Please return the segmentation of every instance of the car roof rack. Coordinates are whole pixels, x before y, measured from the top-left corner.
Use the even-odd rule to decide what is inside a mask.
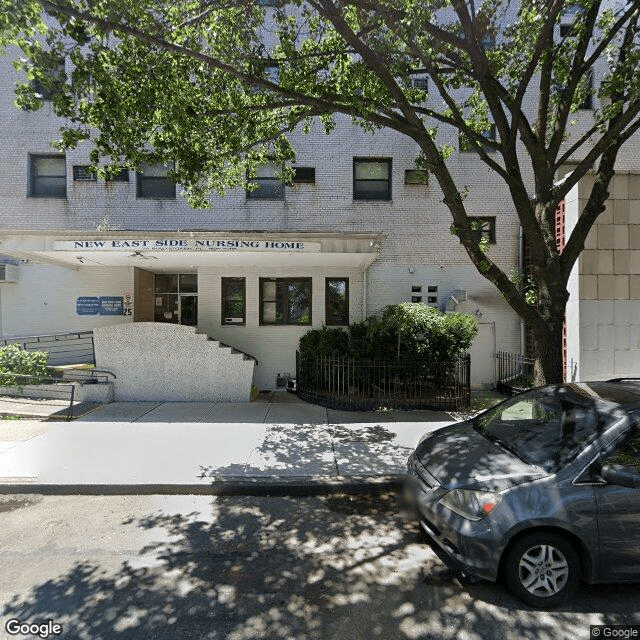
[[[605,382],[614,382],[612,383],[627,381],[633,381],[640,382],[640,377],[624,376],[626,377],[622,377],[610,379]]]

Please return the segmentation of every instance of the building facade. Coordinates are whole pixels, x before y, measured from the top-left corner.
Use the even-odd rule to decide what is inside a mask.
[[[109,182],[97,178],[88,170],[90,149],[82,147],[62,155],[51,148],[60,124],[49,103],[34,113],[13,106],[13,88],[18,76],[8,56],[0,59],[0,109],[2,116],[0,170],[0,253],[5,256],[0,295],[0,336],[11,337],[83,331],[114,324],[144,321],[186,324],[256,358],[255,385],[270,390],[284,374],[294,374],[297,341],[310,327],[341,326],[364,319],[391,304],[421,301],[443,309],[475,314],[480,328],[472,349],[472,384],[477,386],[495,383],[495,350],[523,352],[523,324],[494,287],[476,271],[456,237],[450,234],[451,218],[435,180],[423,179],[415,172],[416,143],[391,131],[365,132],[346,118],[338,118],[335,130],[328,136],[318,127],[309,134],[291,134],[297,153],[294,183],[284,186],[268,165],[258,174],[256,191],[233,190],[225,197],[211,196],[211,209],[192,209],[181,195],[181,188],[167,180],[162,167],[146,167],[142,174],[126,170]],[[477,217],[489,239],[488,254],[506,272],[521,265],[522,240],[518,219],[503,183],[471,152],[466,152],[450,133],[456,154],[449,160],[455,180],[465,188],[467,212]],[[620,158],[623,172],[640,166],[637,146],[630,144]],[[593,103],[577,116],[576,136],[592,117]],[[594,258],[588,252],[581,261],[584,291],[591,292],[587,260]],[[569,334],[588,304],[569,311]],[[630,279],[625,290],[630,299],[639,293]],[[578,360],[583,353],[571,346]]]

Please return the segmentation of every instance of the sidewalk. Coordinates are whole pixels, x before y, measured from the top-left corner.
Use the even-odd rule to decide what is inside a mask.
[[[447,413],[435,411],[346,412],[333,410],[303,402],[293,395],[278,392],[268,394],[251,403],[204,403],[121,402],[104,405],[72,422],[41,422],[51,428],[22,442],[0,443],[0,492],[66,493],[314,493],[369,486],[386,486],[398,483],[404,472],[407,457],[424,433],[441,427],[453,421]]]

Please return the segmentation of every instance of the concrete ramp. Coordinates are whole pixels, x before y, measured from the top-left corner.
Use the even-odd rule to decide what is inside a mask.
[[[115,374],[114,387],[114,398],[118,401],[171,401],[240,402],[249,401],[255,362],[240,352],[211,339],[207,335],[196,333],[195,327],[160,323],[132,323],[94,329],[96,368],[110,371]]]

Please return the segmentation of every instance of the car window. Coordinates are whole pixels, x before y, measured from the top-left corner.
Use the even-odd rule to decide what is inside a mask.
[[[546,387],[514,397],[478,418],[475,423],[476,429],[490,439],[505,445],[519,457],[548,471],[556,471],[575,457],[584,446],[597,437],[612,420],[610,415],[599,413],[593,403],[583,396],[574,394],[566,388]]]
[[[612,452],[604,456],[604,463],[609,464],[617,464],[632,468],[640,472],[640,432],[636,426],[621,442]]]

